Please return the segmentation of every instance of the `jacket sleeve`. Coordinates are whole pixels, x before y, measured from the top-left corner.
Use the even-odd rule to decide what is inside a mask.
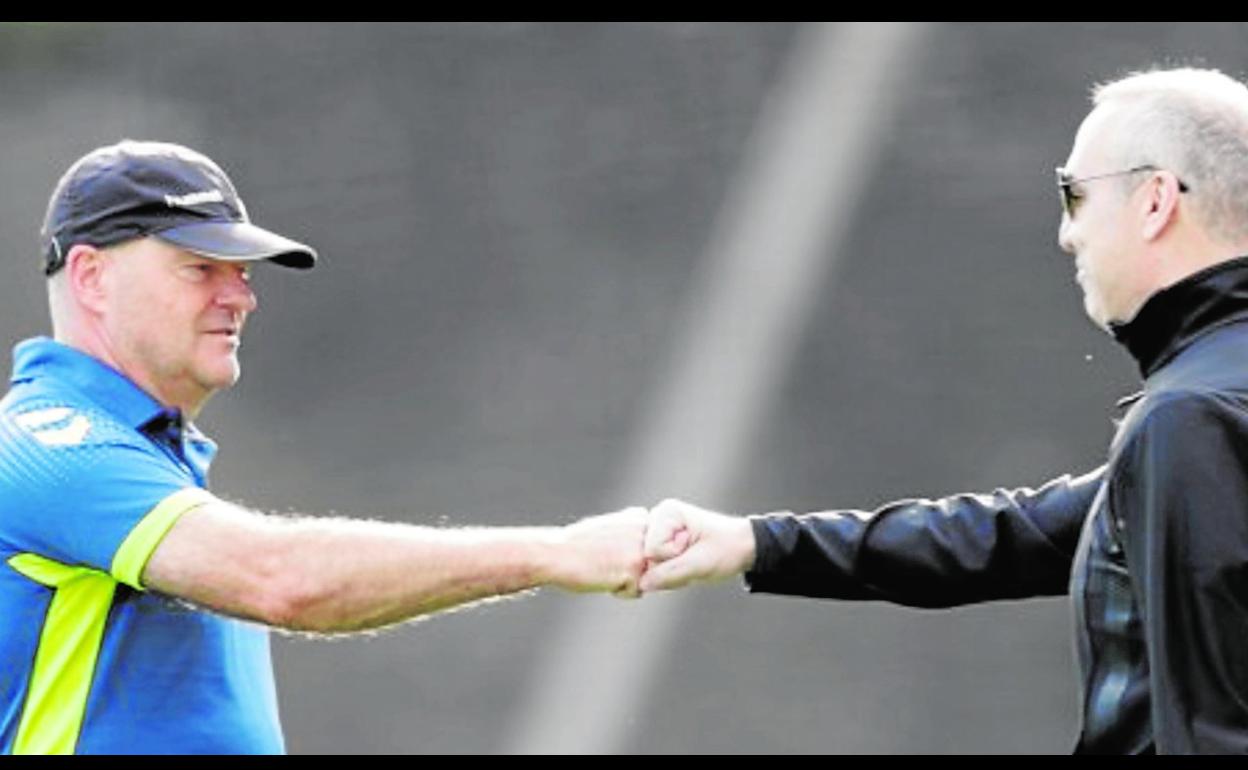
[[[744,576],[750,591],[826,598],[883,600],[910,606],[936,608],[993,600],[1067,594],[1072,563],[1082,524],[1104,476],[1104,466],[1079,478],[1060,477],[1037,489],[1000,490],[984,495],[962,494],[938,500],[915,499],[892,503],[872,512],[846,510],[803,515],[780,513],[751,518],[758,550],[754,567]]]
[[[1110,512],[1122,543],[1147,649],[1152,721],[1157,750],[1162,753],[1243,753],[1248,750],[1248,422],[1242,409],[1212,395],[1174,395],[1152,406],[1125,441],[1117,456],[1109,486]]]

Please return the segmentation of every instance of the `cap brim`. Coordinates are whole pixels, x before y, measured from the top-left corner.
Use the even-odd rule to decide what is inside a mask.
[[[183,225],[153,233],[156,237],[206,257],[227,261],[244,261],[267,260],[283,266],[299,269],[309,269],[315,266],[317,254],[311,247],[251,224],[243,222],[203,222]]]

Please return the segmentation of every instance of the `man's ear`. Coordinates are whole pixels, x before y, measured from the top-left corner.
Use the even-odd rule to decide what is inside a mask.
[[[1152,241],[1160,237],[1177,219],[1181,192],[1178,179],[1173,173],[1166,171],[1159,171],[1154,173],[1145,185],[1145,198],[1141,203],[1144,218],[1142,234],[1145,240]]]
[[[89,310],[98,314],[103,312],[108,292],[105,276],[110,265],[109,255],[93,246],[80,244],[72,247],[67,255],[65,269],[71,294],[78,304]]]

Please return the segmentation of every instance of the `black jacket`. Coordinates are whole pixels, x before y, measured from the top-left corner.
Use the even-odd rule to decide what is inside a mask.
[[[1103,753],[1248,752],[1248,257],[1207,269],[1152,296],[1132,321],[1113,330],[1138,362],[1146,383],[1120,424],[1105,466],[1079,478],[1061,477],[1036,490],[1027,489],[892,503],[874,512],[838,511],[800,516],[784,513],[752,518],[758,558],[745,580],[751,591],[846,599],[874,599],[921,607],[943,607],[992,600],[1070,593],[1074,602],[1082,692],[1082,726],[1076,751]]]

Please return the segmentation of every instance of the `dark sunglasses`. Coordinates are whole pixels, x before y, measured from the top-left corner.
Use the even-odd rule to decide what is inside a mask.
[[[1063,210],[1068,217],[1073,217],[1079,202],[1084,196],[1074,189],[1074,185],[1099,180],[1143,172],[1160,171],[1159,167],[1152,165],[1142,165],[1125,170],[1079,178],[1075,178],[1061,166],[1055,169],[1056,179]],[[1189,187],[1181,180],[1177,180],[1180,193],[1188,193]]]

